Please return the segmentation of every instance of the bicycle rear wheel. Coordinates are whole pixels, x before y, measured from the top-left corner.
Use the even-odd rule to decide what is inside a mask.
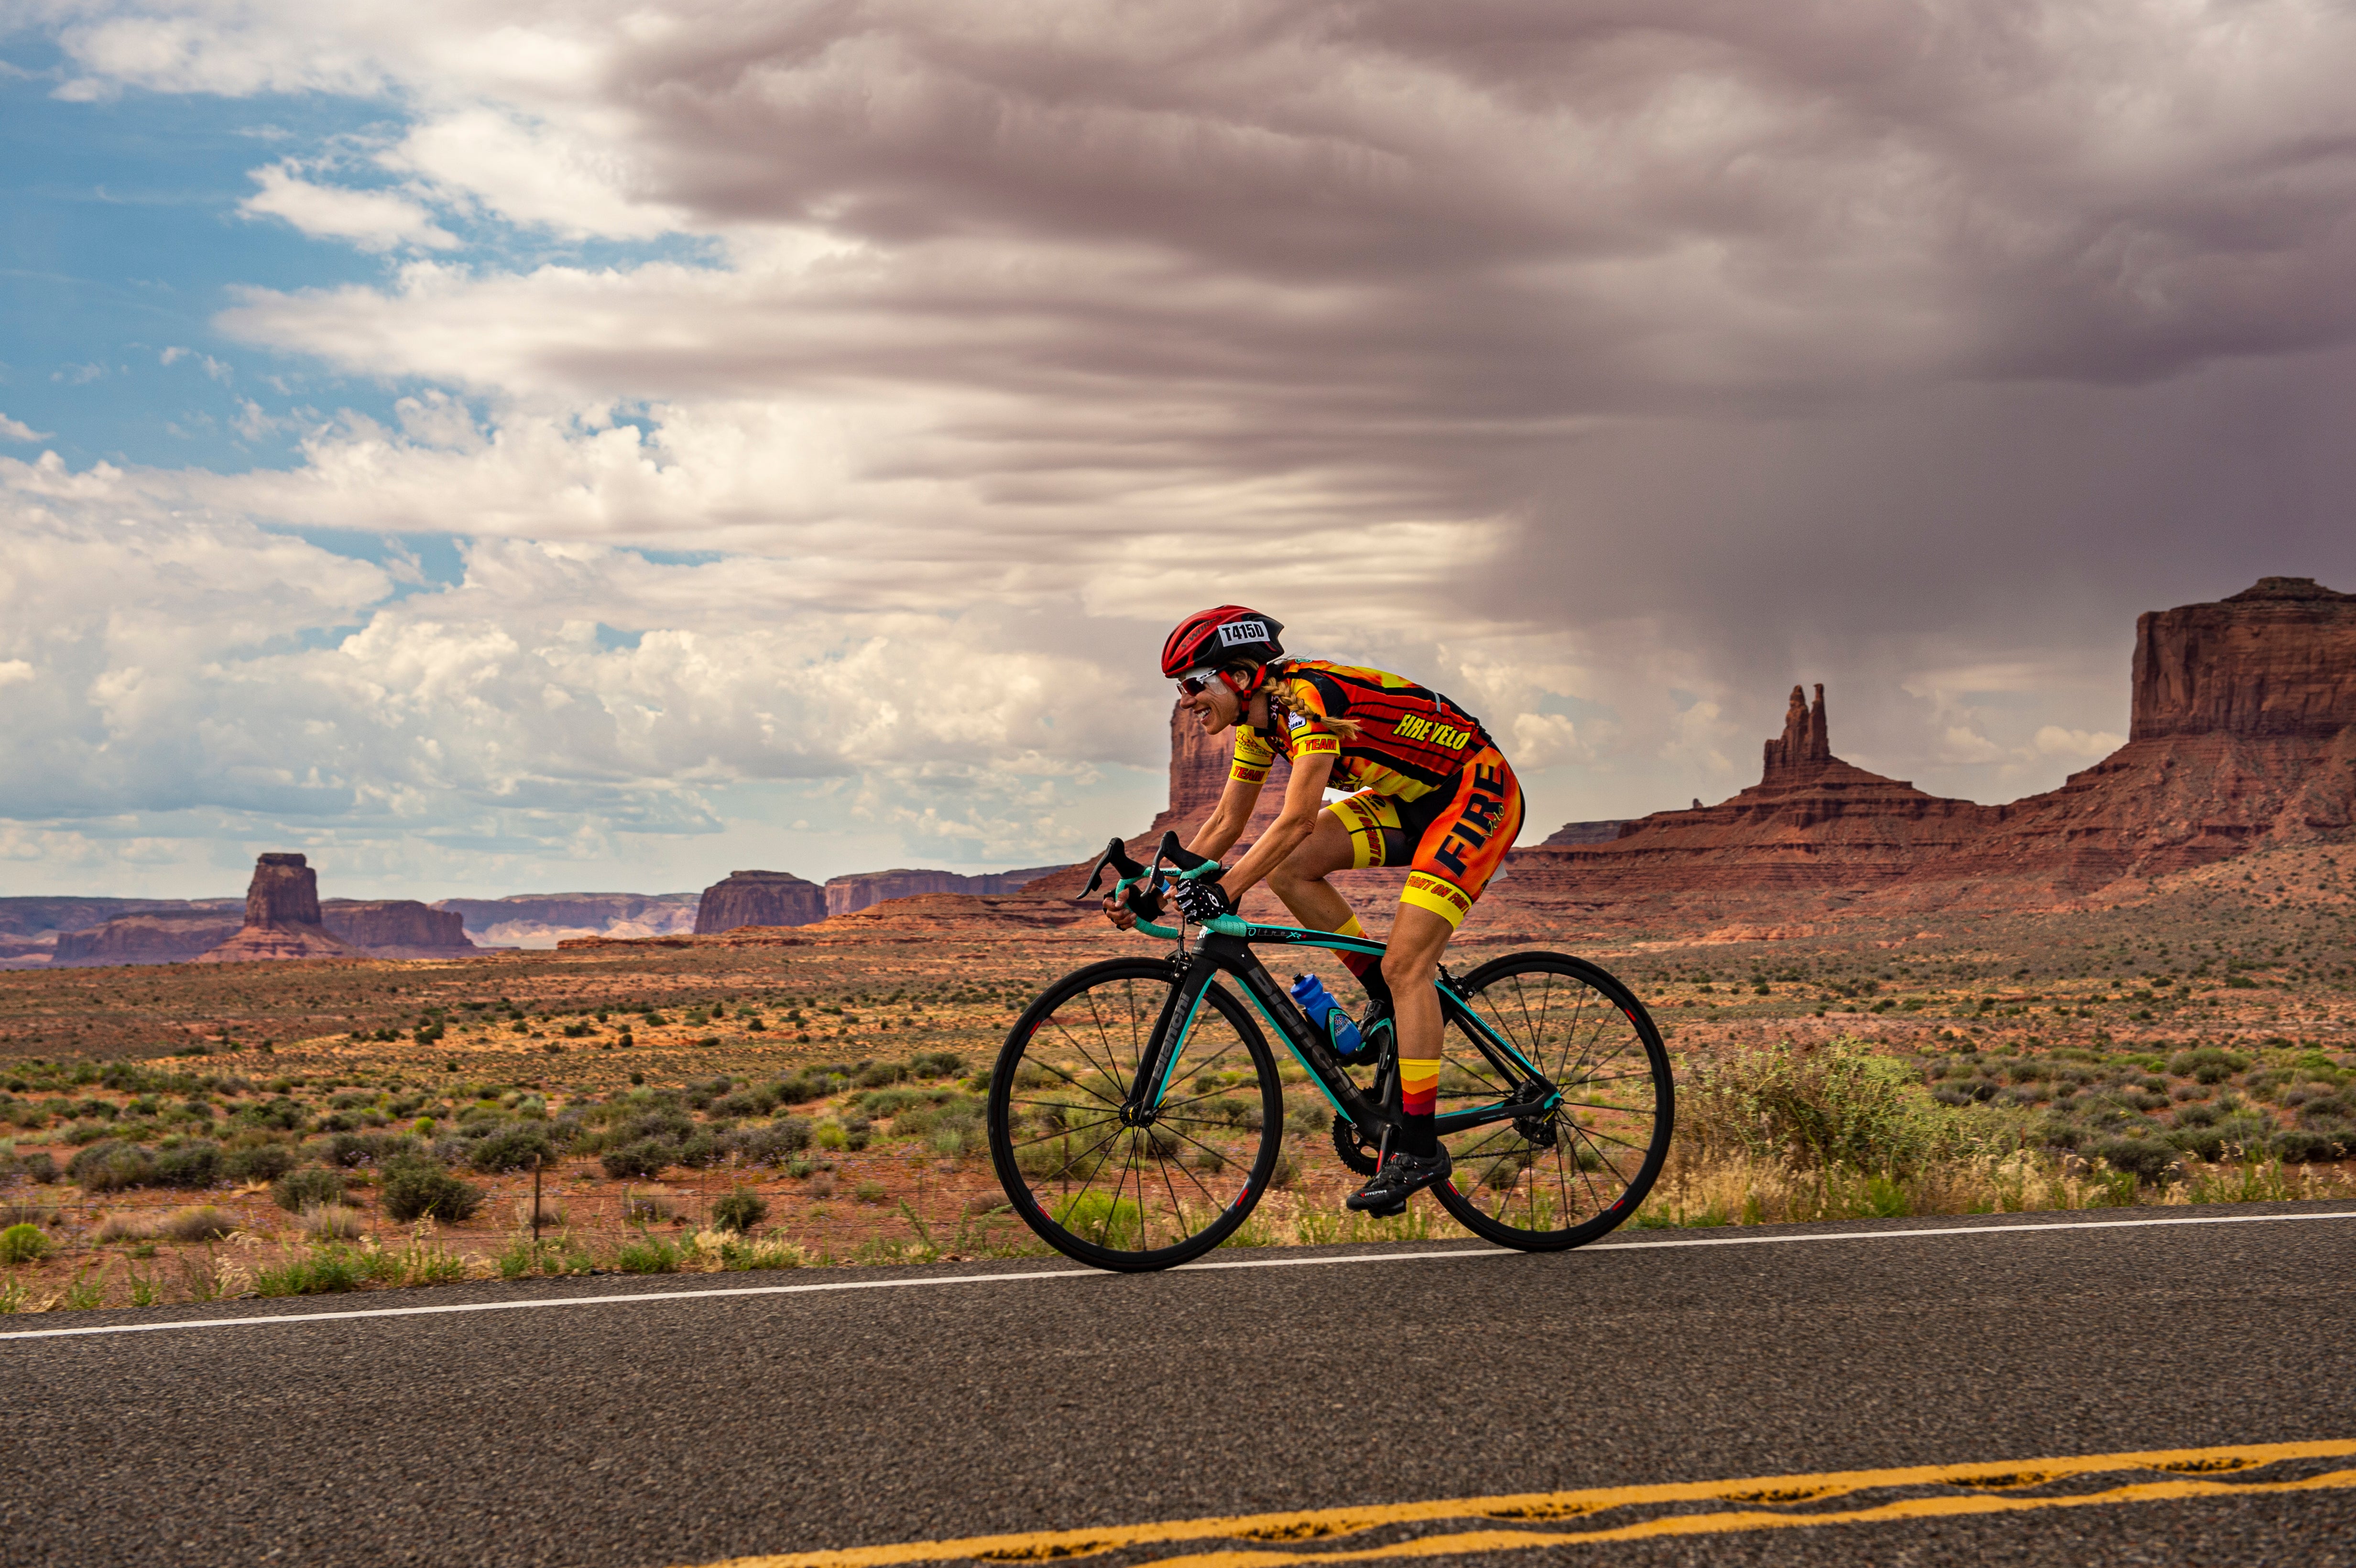
[[[1493,959],[1459,982],[1466,1007],[1556,1085],[1560,1098],[1549,1112],[1470,1128],[1444,1138],[1454,1164],[1451,1180],[1434,1189],[1445,1209],[1469,1230],[1502,1245],[1534,1251],[1572,1248],[1610,1232],[1637,1209],[1658,1176],[1673,1131],[1674,1091],[1670,1065],[1657,1029],[1633,994],[1598,965],[1560,954],[1524,953]],[[1475,1045],[1462,1020],[1452,1019],[1444,1037],[1438,1110],[1443,1114],[1510,1098],[1507,1080]]]
[[[1126,1271],[1162,1269],[1198,1256],[1232,1234],[1261,1197],[1277,1160],[1285,1125],[1281,1087],[1266,1040],[1241,1003],[1215,982],[1206,987],[1186,1029],[1162,1102],[1148,1117],[1127,1115],[1123,1108],[1155,1027],[1182,976],[1169,961],[1139,958],[1108,961],[1075,972],[1042,993],[1012,1029],[991,1077],[987,1118],[993,1164],[1015,1211],[1043,1239],[1067,1256],[1097,1267]]]

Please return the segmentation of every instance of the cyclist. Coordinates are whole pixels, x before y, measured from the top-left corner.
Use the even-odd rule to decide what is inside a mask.
[[[1344,897],[1325,878],[1351,867],[1405,866],[1409,870],[1379,968],[1370,957],[1340,955],[1370,997],[1361,1036],[1371,1050],[1384,1029],[1395,1029],[1405,1127],[1376,1175],[1347,1200],[1353,1211],[1398,1213],[1413,1193],[1447,1177],[1451,1164],[1433,1130],[1443,1021],[1432,982],[1441,954],[1519,834],[1525,812],[1517,778],[1480,722],[1445,697],[1398,676],[1366,667],[1286,657],[1279,622],[1244,607],[1227,604],[1191,614],[1166,639],[1161,665],[1208,735],[1235,731],[1230,778],[1215,810],[1188,848],[1215,860],[1232,848],[1247,825],[1277,755],[1292,766],[1280,814],[1246,854],[1217,879],[1177,882],[1173,894],[1189,918],[1198,922],[1229,911],[1247,890],[1264,880],[1304,926],[1351,935],[1365,934]],[[1108,911],[1123,929],[1135,924],[1135,914],[1108,900]],[[1323,800],[1328,785],[1355,792],[1328,805]]]

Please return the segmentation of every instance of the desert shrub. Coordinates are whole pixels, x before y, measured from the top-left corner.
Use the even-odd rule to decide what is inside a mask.
[[[902,1108],[892,1115],[891,1126],[892,1136],[895,1137],[927,1137],[938,1124],[938,1115],[931,1104],[920,1102]]]
[[[834,1092],[835,1086],[831,1076],[825,1070],[809,1069],[780,1080],[775,1085],[781,1104],[798,1104],[823,1098]]]
[[[962,1073],[965,1065],[963,1058],[954,1052],[945,1051],[916,1052],[910,1060],[908,1065],[913,1075],[925,1078],[955,1077]]]
[[[617,1249],[614,1261],[616,1269],[622,1273],[638,1275],[678,1273],[684,1253],[682,1249],[653,1236],[642,1235]]]
[[[337,1170],[321,1167],[308,1167],[293,1171],[274,1181],[271,1189],[273,1201],[282,1209],[291,1213],[301,1213],[308,1210],[340,1202],[345,1193],[345,1179]]]
[[[38,1227],[28,1223],[17,1223],[0,1231],[0,1264],[14,1265],[38,1261],[49,1248],[49,1239]]]
[[[266,1297],[351,1291],[359,1286],[365,1275],[361,1263],[347,1248],[322,1248],[306,1258],[293,1258],[279,1268],[257,1270],[254,1278],[255,1294]]]
[[[219,1240],[229,1235],[237,1229],[236,1216],[211,1204],[175,1210],[156,1223],[155,1233],[158,1238],[185,1243],[195,1243]]]
[[[600,1163],[609,1178],[617,1179],[651,1179],[677,1161],[677,1145],[659,1139],[645,1138],[623,1147],[608,1150],[600,1158]]]
[[[724,1095],[715,1100],[711,1108],[713,1114],[741,1118],[771,1115],[781,1101],[777,1089],[772,1085],[761,1085]]]
[[[2115,1169],[2133,1174],[2142,1183],[2157,1183],[2179,1166],[2181,1156],[2176,1147],[2160,1139],[2128,1137],[2098,1140],[2086,1146],[2082,1151],[2092,1157],[2102,1160]]]
[[[626,1222],[641,1226],[675,1221],[680,1217],[676,1204],[659,1195],[636,1195],[629,1198],[625,1204],[624,1217]]]
[[[766,1125],[742,1129],[728,1136],[725,1147],[749,1164],[782,1165],[810,1144],[813,1125],[807,1117],[787,1116]]]
[[[377,1132],[361,1133],[339,1132],[331,1136],[318,1151],[327,1162],[339,1167],[353,1168],[368,1164],[389,1164],[395,1161],[426,1157],[423,1141],[411,1135]]]
[[[856,1074],[854,1083],[862,1088],[877,1088],[902,1082],[908,1074],[907,1064],[896,1061],[875,1061],[868,1064]]]
[[[664,1107],[633,1115],[620,1125],[612,1136],[612,1141],[617,1144],[658,1138],[673,1143],[682,1142],[697,1131],[697,1125],[692,1119],[676,1109]]]
[[[44,1151],[17,1157],[16,1168],[30,1180],[37,1184],[55,1183],[59,1175],[59,1169],[53,1157]]]
[[[887,1200],[888,1194],[881,1181],[870,1179],[859,1183],[853,1192],[854,1200],[862,1204],[880,1205]]]
[[[2251,1058],[2213,1047],[2201,1047],[2178,1053],[2169,1063],[2169,1072],[2180,1077],[2191,1077],[2203,1083],[2216,1084],[2251,1066]]]
[[[712,1223],[719,1229],[739,1232],[747,1232],[768,1215],[768,1205],[758,1194],[749,1189],[740,1188],[715,1200],[712,1208]]]
[[[1960,1138],[1948,1113],[1931,1100],[1911,1069],[1844,1038],[1813,1048],[1744,1053],[1693,1068],[1678,1092],[1678,1131],[1704,1152],[1736,1152],[1822,1168],[1843,1167],[1900,1174],[1912,1170]]]
[[[302,1106],[293,1099],[282,1095],[266,1102],[240,1106],[234,1117],[241,1125],[258,1128],[285,1131],[300,1131],[307,1120]]]
[[[690,1080],[682,1087],[682,1093],[688,1105],[699,1110],[704,1109],[720,1096],[729,1092],[732,1086],[732,1080],[723,1076]]]
[[[536,1125],[520,1124],[509,1126],[474,1143],[468,1160],[477,1172],[495,1173],[530,1168],[536,1164],[553,1164],[556,1151],[547,1132]]]
[[[155,1179],[155,1157],[139,1146],[109,1139],[79,1149],[66,1167],[70,1179],[87,1192],[104,1192],[153,1184]]]
[[[2227,1141],[2223,1135],[2211,1126],[2196,1125],[2179,1128],[2166,1135],[2165,1140],[2167,1144],[2203,1160],[2213,1162],[2222,1157]]]
[[[483,1200],[483,1190],[439,1166],[421,1159],[396,1163],[387,1168],[382,1180],[380,1205],[386,1217],[405,1224],[428,1216],[447,1222],[460,1222],[471,1217]]]
[[[294,1168],[296,1157],[294,1151],[284,1145],[272,1143],[231,1150],[223,1156],[220,1168],[225,1179],[236,1181],[273,1181],[285,1175]]]
[[[2283,1161],[2302,1163],[2341,1159],[2356,1147],[2356,1138],[2336,1137],[2307,1128],[2297,1128],[2275,1132],[2267,1140],[2268,1152]]]
[[[701,1130],[679,1144],[675,1163],[693,1168],[701,1168],[715,1163],[724,1157],[726,1150],[722,1131]]]

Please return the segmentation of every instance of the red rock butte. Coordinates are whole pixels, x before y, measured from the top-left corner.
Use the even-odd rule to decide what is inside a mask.
[[[316,876],[301,853],[265,853],[260,856],[248,891],[243,925],[234,936],[199,955],[196,963],[221,963],[335,957],[359,958],[368,955],[331,935],[324,926],[316,888]]]
[[[2308,841],[2348,828],[2356,802],[2356,599],[2302,579],[2270,578],[2224,601],[2141,615],[2133,662],[2133,723],[2129,743],[2055,790],[1997,806],[1933,796],[1834,756],[1821,685],[1812,704],[1794,688],[1783,735],[1766,742],[1762,782],[1718,805],[1655,814],[1628,824],[1607,844],[1537,846],[1516,852],[1496,894],[1511,903],[1575,917],[1638,918],[1827,914],[1956,907],[2043,907],[2207,863],[2259,845]]]
[[[716,934],[746,926],[787,927],[812,923],[828,918],[825,889],[789,872],[751,869],[733,871],[728,878],[705,889],[699,901],[693,933],[700,935]]]

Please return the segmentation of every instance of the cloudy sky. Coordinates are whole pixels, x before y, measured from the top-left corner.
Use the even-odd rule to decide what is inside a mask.
[[[2355,590],[2356,12],[2340,3],[2079,0],[1762,6],[1750,1],[933,5],[906,0],[253,0],[145,5],[0,0],[6,247],[0,288],[0,892],[234,892],[257,849],[309,849],[330,893],[430,896],[576,888],[689,889],[745,865],[823,876],[901,863],[985,869],[1067,859],[1159,805],[1167,699],[1153,656],[1179,613],[1232,599],[1280,615],[1300,651],[1380,663],[1431,680],[1486,718],[1526,774],[1534,833],[1725,795],[1751,782],[1793,681],[1825,681],[1842,754],[1941,792],[1997,801],[2052,786],[2124,735],[2134,615],[2292,573]]]

